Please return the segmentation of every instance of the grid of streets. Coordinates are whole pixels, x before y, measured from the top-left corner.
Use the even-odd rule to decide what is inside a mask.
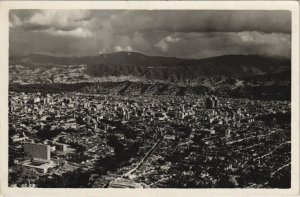
[[[74,93],[48,94],[16,92],[9,92],[9,186],[16,187],[111,187],[113,186],[155,188],[290,188],[291,154],[291,140],[290,127],[291,105],[289,101],[262,100],[254,100],[243,98],[216,98],[219,104],[212,108],[207,106],[208,96],[133,96],[105,95]],[[44,173],[32,168],[24,168],[24,162],[29,157],[24,151],[24,143],[39,144],[63,144],[67,146],[67,150],[61,151],[51,149],[51,166]]]

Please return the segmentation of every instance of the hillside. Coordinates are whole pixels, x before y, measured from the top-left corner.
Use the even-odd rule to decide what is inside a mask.
[[[180,96],[189,95],[199,95],[212,94],[222,96],[273,99],[290,99],[291,87],[291,63],[289,59],[275,58],[252,55],[229,55],[196,60],[194,59],[184,59],[168,57],[162,57],[148,56],[137,53],[118,52],[120,53],[105,54],[96,56],[84,57],[58,57],[39,55],[31,55],[23,57],[11,57],[9,70],[10,74],[10,90],[14,91],[65,92],[75,91],[85,93],[117,94],[124,95],[176,95]]]
[[[150,80],[161,80],[171,82],[197,82],[200,77],[220,77],[245,78],[254,76],[280,72],[290,70],[290,65],[291,63],[289,59],[284,59],[258,56],[256,55],[229,55],[203,59],[183,59],[171,57],[167,57],[147,56],[139,53],[127,52],[117,52],[119,53],[104,54],[96,56],[82,57],[57,57],[41,55],[31,55],[20,57],[10,57],[10,65],[20,65],[34,69],[38,67],[38,69],[46,69],[42,66],[48,66],[57,67],[61,66],[78,65],[86,65],[86,68],[79,74],[90,76],[89,78],[105,77],[112,76],[116,77],[131,76],[138,78]],[[68,70],[63,71],[68,73]]]

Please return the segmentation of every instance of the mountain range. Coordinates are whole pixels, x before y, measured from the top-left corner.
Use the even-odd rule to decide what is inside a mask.
[[[291,63],[290,59],[278,57],[270,57],[254,55],[227,55],[202,59],[185,59],[173,57],[145,56],[144,54],[132,52],[117,52],[119,53],[103,54],[95,56],[77,57],[59,57],[36,54],[16,57],[10,57],[10,84],[23,83],[38,84],[92,82],[99,81],[107,81],[117,83],[105,90],[117,92],[121,94],[173,94],[178,95],[211,93],[232,96],[241,94],[250,96],[257,91],[264,95],[272,95],[272,91],[276,91],[280,98],[289,98],[291,82]],[[93,84],[89,84],[81,90],[93,93],[102,92],[104,83]],[[129,81],[124,84],[118,83],[123,81]]]
[[[147,56],[143,54],[132,52],[117,52],[119,53],[103,54],[97,56],[75,57],[58,57],[35,54],[24,56],[10,58],[10,62],[15,62],[23,64],[59,65],[77,65],[82,64],[87,65],[86,74],[97,77],[108,76],[125,76],[130,75],[138,77],[142,77],[148,79],[156,79],[174,81],[189,79],[195,79],[202,76],[207,77],[227,77],[242,78],[285,71],[290,69],[291,60],[282,58],[266,57],[255,55],[228,55],[202,59],[183,59],[172,57]]]

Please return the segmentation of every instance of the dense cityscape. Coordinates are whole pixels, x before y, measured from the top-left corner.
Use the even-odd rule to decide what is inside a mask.
[[[8,6],[9,24],[9,45],[8,68],[9,74],[8,97],[8,185],[10,189],[27,188],[204,188],[282,189],[278,195],[290,192],[299,192],[295,186],[298,180],[290,171],[297,172],[298,166],[292,170],[291,154],[298,142],[291,138],[291,116],[297,106],[290,103],[297,93],[292,86],[297,87],[296,61],[292,54],[292,32],[297,30],[297,21],[293,21],[297,14],[290,1],[280,10],[267,8],[263,5],[254,10],[238,10],[238,6],[233,8],[211,5],[211,11],[196,2],[191,2],[190,7],[172,7],[173,2],[157,2],[160,7],[150,2],[137,7],[119,9],[106,7],[77,7],[53,9],[14,9]],[[293,163],[299,158],[293,156]],[[294,81],[291,80],[292,68]],[[129,5],[135,2],[123,2]]]
[[[9,125],[10,144],[9,149],[9,186],[26,187],[127,187],[134,188],[138,187],[187,188],[264,188],[273,187],[286,188],[290,187],[291,150],[290,127],[290,117],[291,111],[290,102],[284,101],[219,98],[212,96],[193,97],[167,96],[153,96],[149,97],[141,96],[132,97],[113,95],[102,95],[75,93],[71,94],[51,94],[10,92]]]

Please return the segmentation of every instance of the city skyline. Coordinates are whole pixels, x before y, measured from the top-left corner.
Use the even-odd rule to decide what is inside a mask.
[[[8,187],[26,188],[198,188],[292,189],[292,129],[292,80],[291,39],[291,12],[282,10],[99,10],[10,10],[9,15],[9,36],[8,149]]]

